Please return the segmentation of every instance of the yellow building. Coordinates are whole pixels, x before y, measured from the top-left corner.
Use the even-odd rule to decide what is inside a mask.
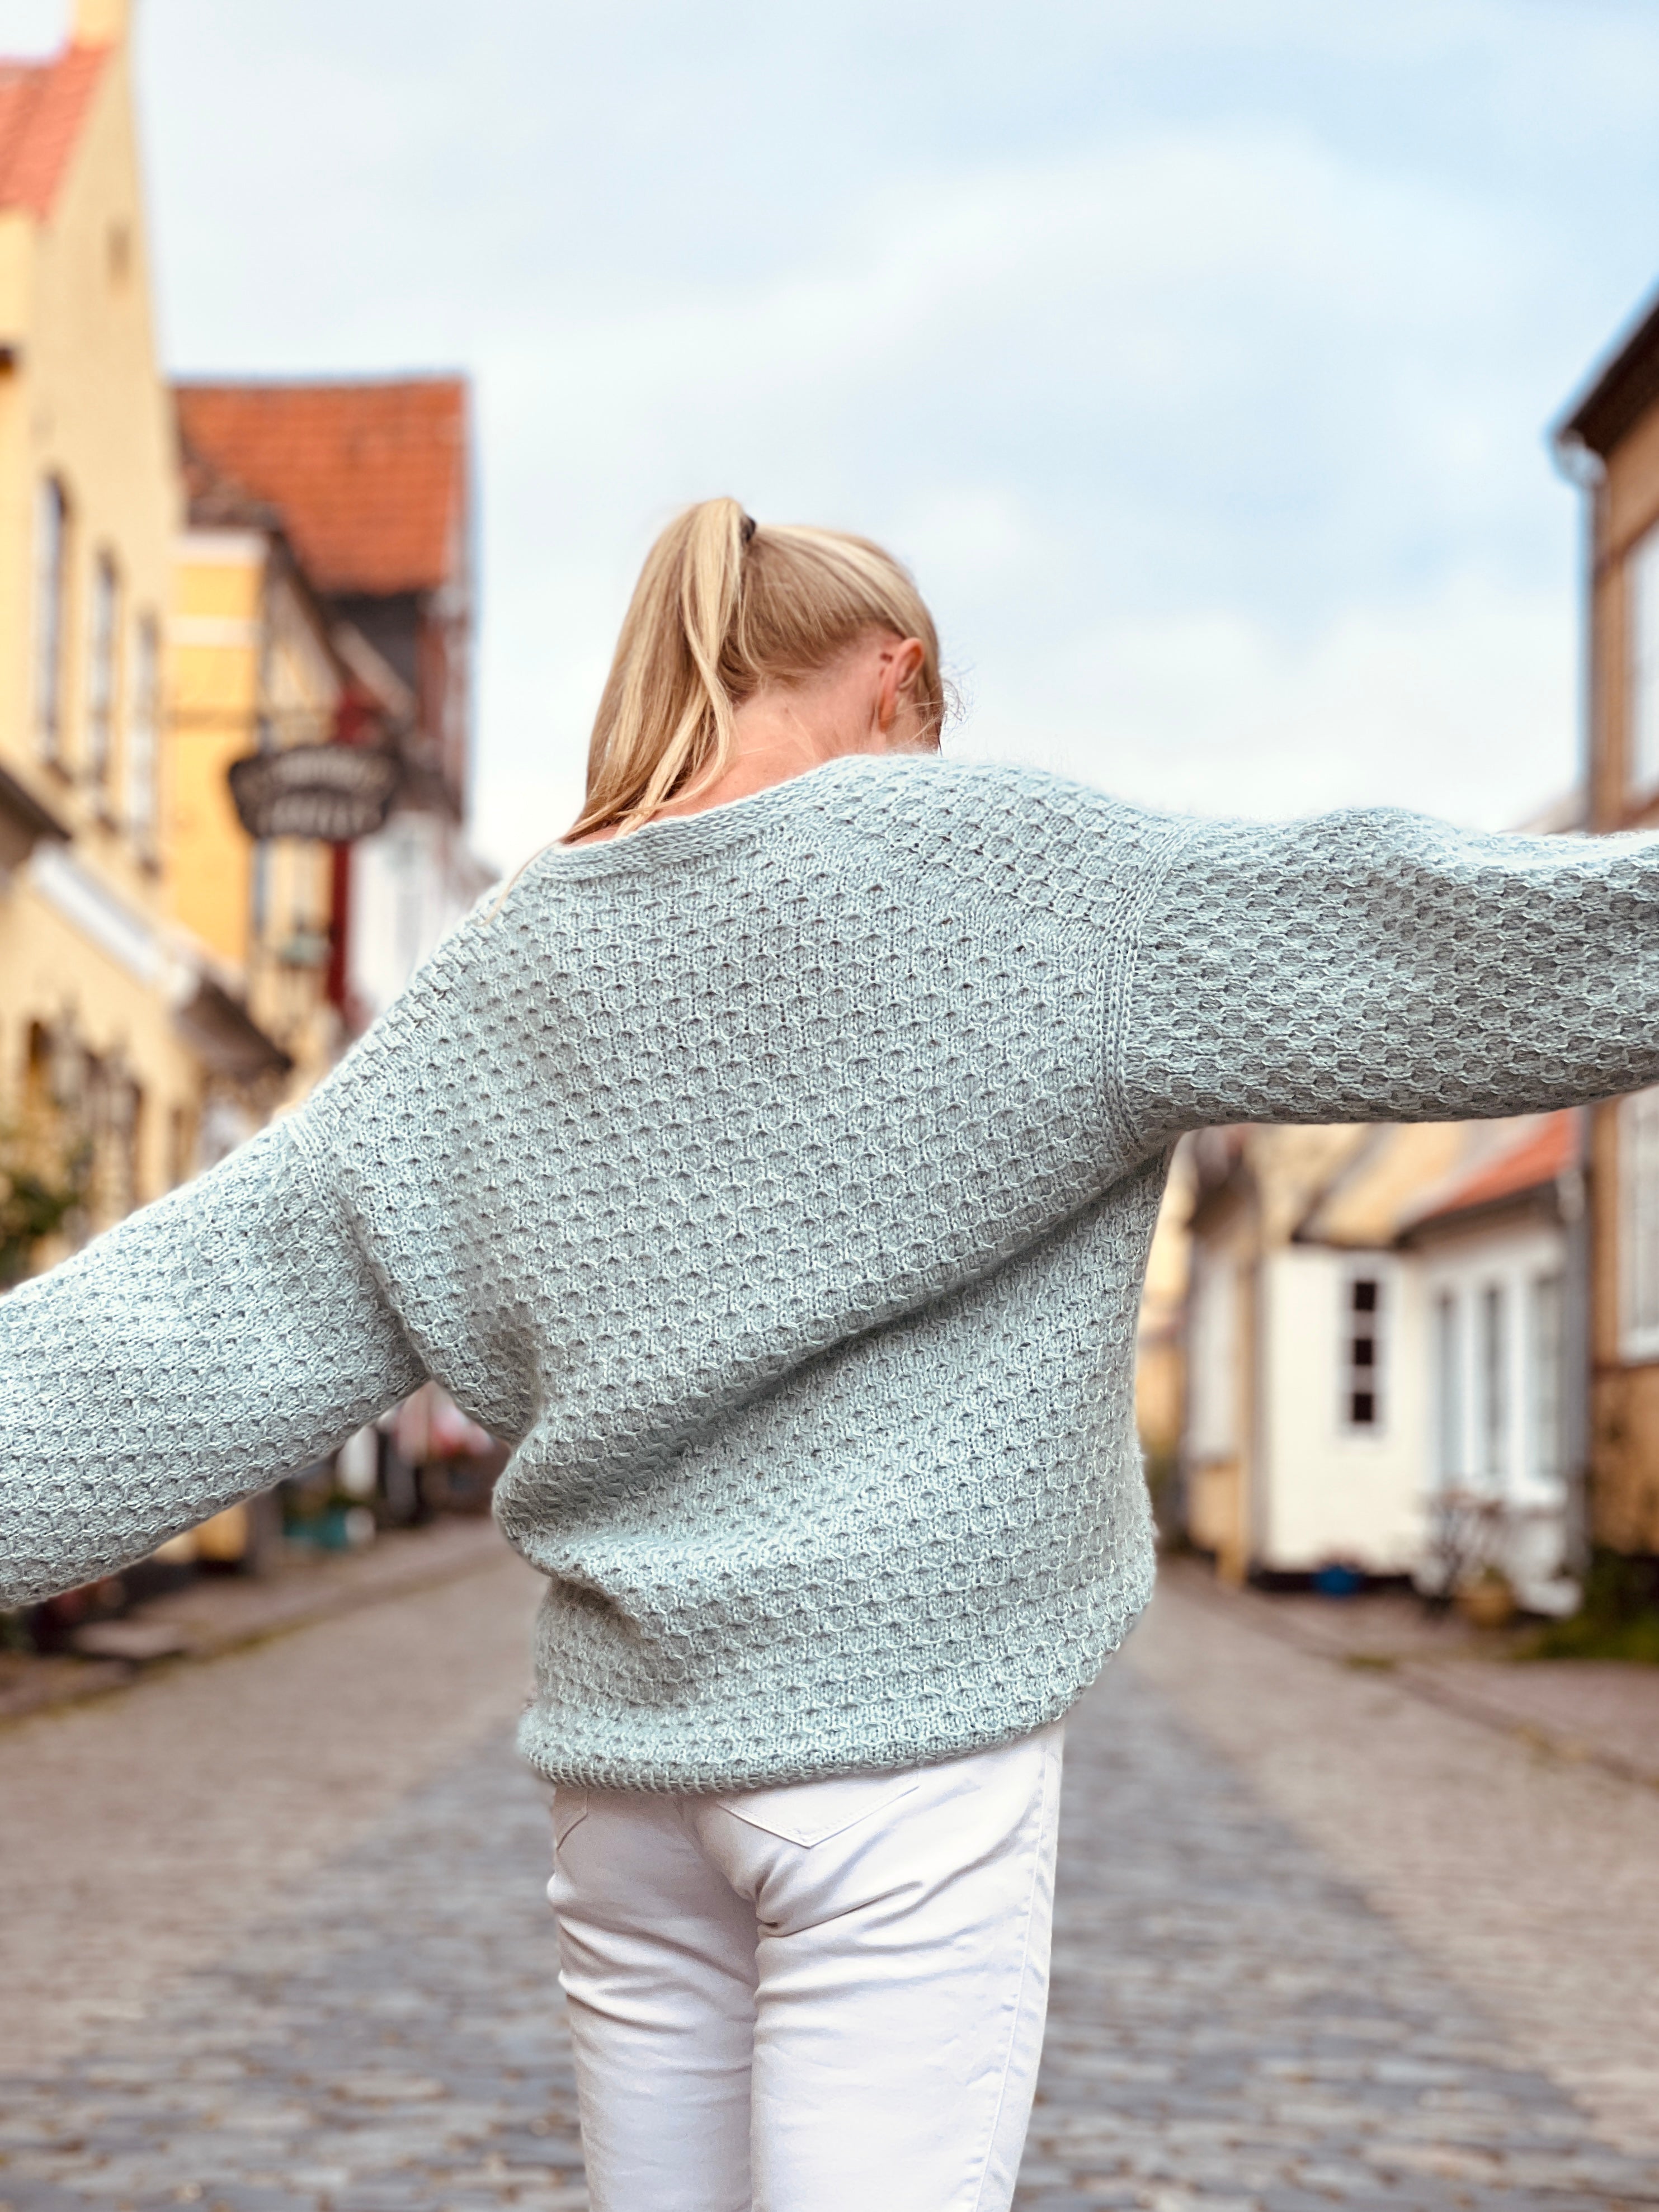
[[[307,1087],[331,1065],[342,1041],[339,1017],[329,997],[333,892],[331,849],[313,841],[251,839],[237,817],[228,778],[231,763],[254,752],[332,741],[352,684],[325,618],[275,522],[218,487],[192,486],[190,525],[180,539],[169,633],[172,681],[163,836],[168,903],[173,917],[243,979],[252,1016],[295,1061],[290,1092]]]
[[[77,0],[70,44],[49,60],[0,64],[0,1199],[15,1199],[19,1163],[79,1201],[64,1228],[95,1228],[164,1189],[200,1164],[203,1120],[219,1099],[254,1112],[287,1073],[287,1060],[240,1006],[234,969],[221,969],[170,918],[162,872],[166,795],[165,635],[181,503],[171,402],[155,361],[125,11],[117,0]],[[51,1238],[24,1254],[15,1237],[1,1257],[11,1273],[62,1248]]]

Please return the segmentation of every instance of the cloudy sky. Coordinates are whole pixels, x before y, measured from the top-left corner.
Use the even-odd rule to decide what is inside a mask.
[[[917,568],[970,708],[956,746],[1040,760],[1159,805],[1278,814],[1355,799],[1422,805],[1471,822],[1511,822],[1566,785],[1575,763],[1576,496],[1553,471],[1544,431],[1659,276],[1659,11],[1650,0],[476,0],[463,9],[426,0],[143,0],[139,40],[164,347],[180,371],[299,373],[464,366],[477,379],[483,602],[477,842],[507,864],[569,817],[590,715],[627,590],[650,535],[681,501],[730,490],[764,519],[825,520],[878,534]],[[8,46],[45,46],[61,27],[61,0],[0,0]]]

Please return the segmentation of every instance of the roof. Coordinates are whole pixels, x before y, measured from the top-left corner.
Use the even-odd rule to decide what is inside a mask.
[[[1659,295],[1655,295],[1594,374],[1592,381],[1557,427],[1553,437],[1558,447],[1582,446],[1604,458],[1659,397]]]
[[[1546,1115],[1520,1133],[1516,1142],[1485,1158],[1437,1192],[1425,1206],[1412,1214],[1410,1229],[1480,1210],[1553,1186],[1558,1178],[1577,1163],[1577,1116],[1571,1109]]]
[[[258,499],[199,453],[185,454],[183,471],[186,485],[188,520],[192,526],[210,529],[255,529],[285,537],[284,518],[272,501]]]
[[[53,59],[35,63],[0,61],[0,210],[22,209],[42,220],[50,215],[111,47],[73,43]]]
[[[340,382],[185,382],[175,388],[186,475],[194,503],[212,490],[222,500],[228,487],[279,512],[286,534],[313,586],[328,595],[383,597],[431,590],[454,578],[464,556],[467,474],[467,386],[460,377]]]
[[[1393,1243],[1402,1218],[1426,1193],[1439,1189],[1463,1157],[1464,1139],[1457,1125],[1440,1122],[1347,1126],[1349,1148],[1342,1157],[1331,1159],[1316,1184],[1310,1185],[1291,1229],[1292,1242],[1342,1249],[1377,1249]]]

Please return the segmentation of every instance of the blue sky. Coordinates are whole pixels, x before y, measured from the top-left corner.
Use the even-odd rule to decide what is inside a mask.
[[[143,0],[139,40],[164,347],[179,370],[294,372],[465,366],[478,382],[483,595],[477,841],[504,864],[561,827],[574,805],[587,725],[628,587],[652,532],[683,501],[729,489],[763,518],[830,521],[880,536],[916,567],[971,708],[954,745],[1042,761],[1158,805],[1283,814],[1346,801],[1402,802],[1491,824],[1516,819],[1571,779],[1576,750],[1577,499],[1552,469],[1542,433],[1659,276],[1659,10],[1639,0],[1033,0],[661,4],[359,0]],[[46,45],[62,21],[56,0],[0,0],[7,46]]]

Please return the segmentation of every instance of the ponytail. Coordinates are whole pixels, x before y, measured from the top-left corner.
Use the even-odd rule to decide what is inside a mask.
[[[606,827],[625,835],[647,820],[672,799],[716,783],[729,764],[735,739],[734,708],[763,684],[803,682],[871,629],[921,639],[925,657],[909,694],[925,724],[936,736],[946,708],[935,627],[909,575],[879,547],[860,538],[804,526],[757,527],[734,500],[720,498],[691,507],[671,523],[653,545],[630,603],[592,730],[585,805],[566,842]]]

